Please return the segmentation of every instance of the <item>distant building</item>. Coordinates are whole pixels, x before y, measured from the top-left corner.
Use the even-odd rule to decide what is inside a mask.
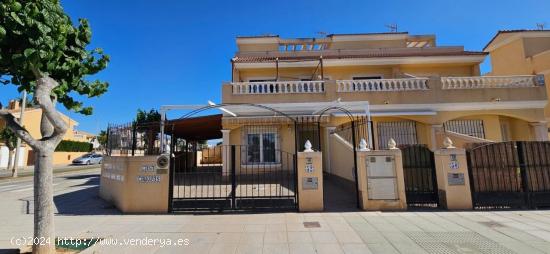
[[[41,138],[40,125],[42,114],[42,110],[38,107],[32,106],[25,109],[22,125],[28,130],[31,136],[37,139]],[[71,118],[61,113],[60,113],[62,117],[68,125],[68,130],[63,139],[64,140],[68,140],[84,142],[91,142],[94,135],[75,130],[76,126],[78,126],[78,122]],[[21,155],[18,164],[20,166],[27,166],[34,165],[34,156],[31,148],[22,142]],[[56,152],[54,155],[54,164],[69,164],[74,159],[82,153],[78,153]],[[19,118],[21,110],[20,100],[11,100],[9,103],[7,108],[14,117]],[[6,146],[0,143],[0,168],[4,168],[7,167],[8,159],[8,150]],[[5,122],[0,118],[0,131],[5,127]]]

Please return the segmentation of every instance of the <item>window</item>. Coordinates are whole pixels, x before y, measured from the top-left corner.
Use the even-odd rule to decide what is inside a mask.
[[[444,130],[454,132],[470,136],[485,139],[483,120],[451,120],[444,123]]]
[[[246,131],[245,138],[246,149],[245,156],[244,163],[248,164],[271,163],[279,163],[279,156],[277,152],[278,148],[278,134],[276,128],[264,127],[259,127],[249,126]]]
[[[397,121],[395,122],[380,122],[377,124],[378,138],[378,143],[379,149],[387,149],[389,139],[392,138],[396,141],[397,145],[404,145],[417,144],[416,122],[410,121]]]

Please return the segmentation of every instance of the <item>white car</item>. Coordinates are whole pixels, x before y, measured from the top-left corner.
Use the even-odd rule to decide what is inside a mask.
[[[95,154],[91,153],[90,154],[86,154],[73,160],[72,163],[74,165],[84,165],[101,164],[103,159],[103,156],[99,154]]]

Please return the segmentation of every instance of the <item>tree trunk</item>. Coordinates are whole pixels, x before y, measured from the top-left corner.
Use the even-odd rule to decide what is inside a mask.
[[[14,151],[11,149],[9,149],[8,158],[8,162],[7,169],[8,171],[12,169],[13,163],[13,157]]]
[[[33,246],[33,254],[46,254],[55,253],[55,240],[54,217],[53,188],[52,182],[53,180],[53,149],[46,148],[41,150],[35,150],[35,164],[34,168],[35,172],[34,177],[34,219],[35,223],[34,230],[35,243]]]
[[[61,141],[68,129],[67,124],[55,107],[55,98],[52,102],[52,90],[59,85],[57,82],[47,76],[39,76],[37,80],[36,88],[34,92],[34,96],[36,101],[42,110],[43,116],[41,123],[41,130],[42,138],[38,140],[34,139],[26,129],[21,124],[17,122],[12,114],[6,110],[0,109],[0,118],[4,119],[7,127],[16,133],[16,135],[31,147],[35,153],[34,180],[34,226],[33,253],[37,254],[46,254],[55,253],[54,207],[53,198],[53,158],[54,150]]]

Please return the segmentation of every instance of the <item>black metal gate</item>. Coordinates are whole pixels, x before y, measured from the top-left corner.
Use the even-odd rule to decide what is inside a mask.
[[[407,203],[409,207],[438,207],[439,204],[437,182],[435,169],[434,154],[426,145],[420,144],[422,145],[404,145],[399,147],[402,149],[404,177]]]
[[[251,211],[296,210],[297,204],[295,154],[276,149],[270,150],[261,150],[257,147],[240,145],[208,147],[196,150],[197,146],[190,144],[187,150],[175,153],[172,170],[173,175],[171,211],[222,211],[226,210],[239,211],[253,210]],[[223,159],[229,160],[224,164]]]
[[[467,150],[468,165],[473,204],[476,209],[534,208],[550,207],[550,142],[528,141],[519,141],[517,142],[507,142],[484,144],[475,144]]]

